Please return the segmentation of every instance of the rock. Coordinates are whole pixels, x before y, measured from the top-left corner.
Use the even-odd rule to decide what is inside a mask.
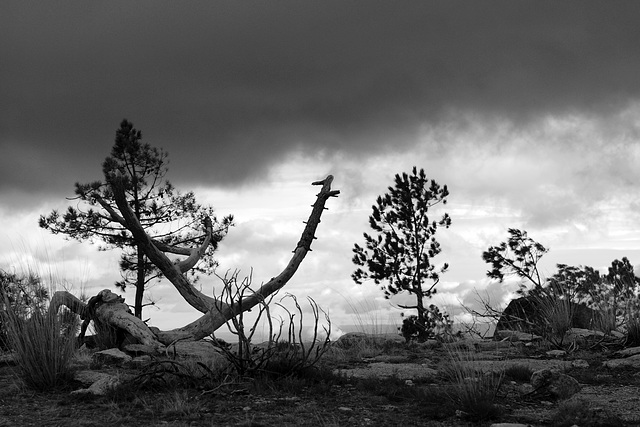
[[[612,330],[610,333],[611,336],[616,339],[623,339],[625,338],[625,334],[621,332],[616,330]]]
[[[172,356],[175,355],[179,357],[198,358],[203,359],[222,358],[219,348],[214,346],[211,341],[205,340],[199,341],[179,341],[173,345],[167,346],[167,353]]]
[[[404,339],[400,336],[396,334],[369,334],[358,332],[350,332],[339,337],[333,344],[341,348],[348,348],[359,345],[370,343],[378,345],[383,345],[387,343],[392,344],[399,344],[404,343]]]
[[[576,379],[557,370],[553,369],[543,369],[533,373],[530,381],[536,393],[554,398],[555,399],[566,399],[579,392],[581,387]]]
[[[339,369],[334,372],[340,375],[345,375],[346,377],[365,378],[383,378],[396,377],[402,380],[432,380],[437,377],[438,371],[427,366],[410,363],[391,364],[389,363],[379,362],[370,364],[365,368]]]
[[[594,330],[582,328],[574,328],[576,327],[570,329],[566,332],[564,337],[563,342],[567,344],[574,343],[583,343],[588,341],[592,341],[601,340],[605,338],[605,334],[601,331]]]
[[[95,371],[87,370],[81,370],[83,371],[78,371],[74,373],[74,379],[79,382],[86,386],[88,386],[104,378],[110,377],[110,375],[108,374]]]
[[[615,354],[616,356],[625,357],[634,356],[632,355],[640,354],[640,347],[630,347],[616,352]]]
[[[547,351],[546,354],[547,356],[557,358],[563,357],[567,354],[565,350],[561,350],[557,349],[555,350]]]
[[[534,333],[538,335],[542,335],[545,320],[541,317],[544,315],[535,297],[527,296],[512,300],[503,312],[496,326],[496,331],[501,330],[516,330]],[[574,312],[572,326],[576,328],[580,328],[589,329],[599,315],[598,312],[582,304],[571,302],[570,303]]]
[[[110,390],[121,384],[121,379],[111,375],[103,373],[91,371],[80,371],[75,373],[74,378],[79,381],[84,385],[89,385],[88,388],[72,391],[71,394],[84,394],[105,395]]]
[[[147,355],[155,355],[157,352],[155,348],[151,346],[147,345],[139,344],[127,344],[122,347],[124,351],[134,357],[138,356]]]
[[[133,358],[133,360],[129,364],[133,367],[143,367],[147,365],[153,360],[151,356],[147,355],[143,355]]]
[[[603,366],[611,369],[624,368],[633,368],[640,369],[640,354],[635,354],[626,358],[618,359],[614,359],[603,362]]]
[[[578,359],[571,362],[571,366],[575,368],[577,368],[584,369],[589,368],[589,363],[586,361],[582,359]]]
[[[494,339],[512,342],[519,342],[517,341],[526,342],[541,341],[542,337],[538,335],[533,334],[514,330],[496,330],[494,334]]]
[[[112,348],[106,350],[100,351],[93,354],[92,359],[93,363],[99,364],[116,365],[120,365],[131,362],[132,357],[128,355],[120,350],[116,348]]]

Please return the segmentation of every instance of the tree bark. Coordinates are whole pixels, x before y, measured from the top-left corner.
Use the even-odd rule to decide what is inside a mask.
[[[280,274],[265,283],[253,294],[243,299],[241,304],[237,301],[229,303],[203,294],[192,285],[184,274],[197,263],[212,240],[212,221],[206,217],[204,223],[206,233],[203,243],[196,249],[176,248],[163,246],[146,234],[126,200],[121,178],[113,175],[107,179],[113,190],[115,200],[123,221],[144,253],[161,271],[190,305],[205,314],[188,325],[169,331],[161,331],[156,328],[151,329],[143,322],[131,313],[123,299],[107,290],[103,290],[96,297],[100,297],[100,303],[94,311],[70,293],[61,291],[55,293],[52,299],[50,309],[56,312],[62,304],[67,306],[70,310],[84,318],[94,316],[94,319],[125,330],[137,339],[140,343],[159,349],[178,340],[199,340],[208,336],[242,311],[247,311],[283,287],[293,276],[309,251],[322,215],[327,200],[331,197],[337,197],[340,191],[330,189],[334,177],[330,175],[323,180],[314,182],[311,185],[322,185],[321,189],[299,240],[293,252],[292,258]],[[190,255],[184,260],[173,264],[163,251]]]

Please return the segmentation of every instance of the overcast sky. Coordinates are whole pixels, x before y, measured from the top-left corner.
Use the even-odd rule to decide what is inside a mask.
[[[3,1],[0,5],[0,174],[0,262],[6,269],[30,260],[64,272],[70,283],[83,282],[90,293],[110,287],[117,278],[117,254],[99,253],[92,245],[67,242],[38,229],[37,216],[65,207],[76,183],[101,179],[101,162],[109,154],[119,122],[125,117],[143,132],[143,141],[167,150],[170,160],[169,178],[181,191],[195,190],[200,201],[212,204],[220,216],[233,213],[237,223],[218,252],[224,269],[254,268],[254,283],[277,275],[296,244],[317,189],[308,184],[331,173],[341,197],[330,200],[311,253],[287,289],[300,297],[310,296],[329,309],[336,323],[352,323],[352,304],[364,315],[400,318],[374,284],[358,286],[351,281],[351,249],[367,229],[367,216],[376,197],[392,184],[394,174],[423,166],[429,177],[451,188],[447,208],[454,225],[438,233],[444,251],[434,262],[448,262],[452,269],[443,277],[437,302],[453,311],[458,299],[473,305],[474,290],[506,301],[510,288],[487,281],[481,252],[507,238],[508,227],[524,228],[536,240],[551,248],[543,264],[549,275],[557,262],[605,267],[623,255],[640,264],[640,25],[640,5],[634,1],[338,1],[49,2]],[[197,316],[168,285],[151,290],[162,308],[145,313],[160,327],[178,327]],[[205,286],[217,286],[213,278]]]

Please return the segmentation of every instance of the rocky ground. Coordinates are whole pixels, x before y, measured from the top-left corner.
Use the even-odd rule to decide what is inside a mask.
[[[393,337],[374,337],[355,334],[347,336],[335,343],[314,377],[240,380],[231,377],[166,379],[149,372],[150,358],[118,361],[106,356],[100,360],[88,354],[78,360],[75,378],[65,388],[46,393],[30,391],[21,384],[16,367],[7,355],[0,363],[0,426],[294,426],[465,426],[469,425],[490,426],[497,423],[516,423],[535,426],[640,426],[640,348],[623,348],[618,344],[591,337],[559,351],[527,337],[508,336],[504,341],[469,340],[448,344],[433,342],[408,346]],[[471,419],[452,398],[450,369],[452,355],[463,355],[460,361],[486,376],[502,378],[494,400],[498,411],[489,419],[479,421]],[[221,356],[208,344],[182,343],[170,360],[194,367],[196,361],[219,360]],[[132,386],[131,379],[136,382],[156,380],[153,387],[137,388]],[[477,381],[483,377],[472,377],[464,381]]]

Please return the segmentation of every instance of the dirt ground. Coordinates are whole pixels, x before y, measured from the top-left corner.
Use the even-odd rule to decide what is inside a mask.
[[[395,348],[392,355],[382,352],[358,359],[345,360],[331,367],[332,372],[341,372],[337,379],[320,378],[315,381],[290,379],[250,382],[227,381],[223,384],[192,384],[188,387],[173,386],[132,392],[124,389],[106,396],[72,395],[71,391],[82,386],[71,383],[65,389],[43,393],[32,392],[22,385],[14,365],[0,362],[0,426],[306,426],[488,426],[495,422],[518,422],[534,426],[563,425],[557,415],[568,403],[527,396],[527,381],[505,377],[496,397],[499,414],[492,419],[479,422],[467,421],[451,401],[438,376],[420,375],[427,372],[437,372],[445,356],[441,349],[404,350]],[[608,356],[600,353],[570,355],[561,359],[502,350],[477,354],[487,366],[530,365],[533,370],[542,367],[557,367],[578,380],[583,389],[569,400],[591,414],[581,426],[640,426],[640,376],[632,369],[608,369],[601,365]],[[574,368],[571,361],[587,358],[589,368]],[[118,369],[119,375],[135,376],[139,371],[131,369]]]

